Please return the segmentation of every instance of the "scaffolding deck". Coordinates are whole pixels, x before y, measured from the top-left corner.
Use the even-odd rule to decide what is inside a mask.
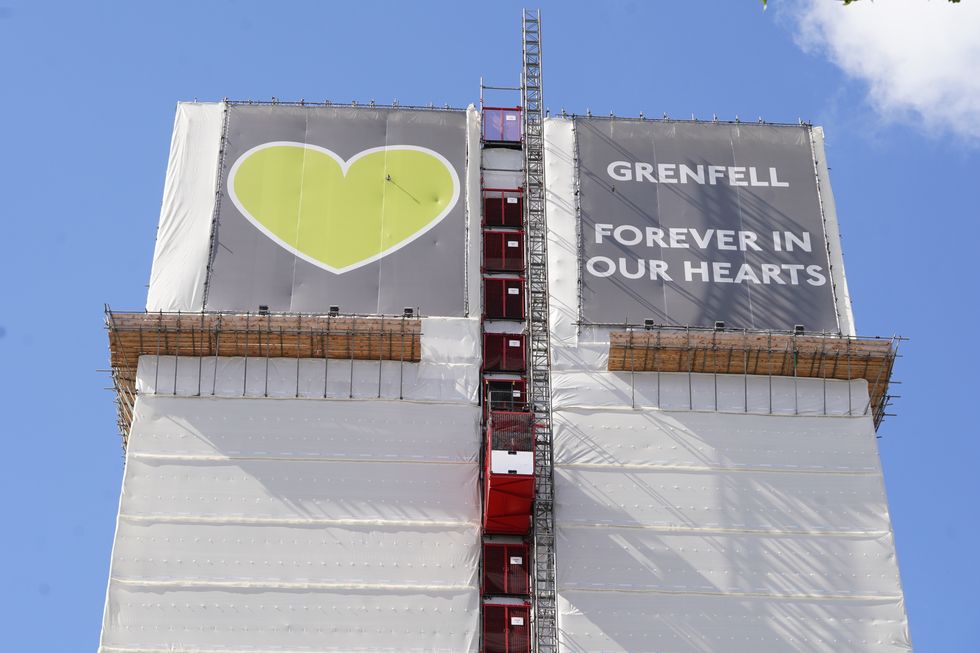
[[[333,359],[357,361],[394,361],[410,364],[421,360],[421,319],[417,317],[283,314],[156,313],[116,312],[106,310],[106,324],[109,340],[111,371],[119,409],[118,425],[125,445],[132,419],[132,408],[136,392],[136,374],[140,356],[234,357],[257,358]]]
[[[888,387],[897,352],[896,338],[858,338],[839,336],[811,336],[780,333],[759,333],[712,331],[669,330],[651,328],[611,332],[608,362],[608,371],[631,372],[673,372],[779,376],[844,380],[865,379],[869,385],[869,392],[876,426],[880,423],[889,398]]]

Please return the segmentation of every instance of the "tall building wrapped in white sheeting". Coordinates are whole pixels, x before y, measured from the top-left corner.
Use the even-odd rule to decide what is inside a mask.
[[[898,340],[856,336],[820,127],[568,116],[543,118],[539,16],[525,12],[522,102],[457,109],[236,102],[178,104],[145,311],[106,313],[125,464],[100,653],[532,653],[895,653],[912,651],[876,439],[886,405]]]

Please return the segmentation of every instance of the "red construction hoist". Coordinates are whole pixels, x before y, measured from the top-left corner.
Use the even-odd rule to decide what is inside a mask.
[[[535,491],[535,450],[534,417],[527,402],[527,314],[523,169],[496,168],[487,161],[522,161],[523,135],[522,107],[485,106],[484,91],[519,91],[520,87],[488,87],[481,82],[482,276],[482,389],[484,446],[482,456],[483,527],[481,645],[483,653],[530,653],[531,641],[531,619],[529,540]]]

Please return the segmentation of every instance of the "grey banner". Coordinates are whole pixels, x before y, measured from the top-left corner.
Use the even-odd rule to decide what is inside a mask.
[[[583,321],[590,323],[640,323],[649,318],[659,324],[709,327],[722,320],[726,327],[785,330],[802,323],[807,331],[839,331],[811,143],[810,126],[777,126],[575,118],[580,192],[580,247]]]
[[[207,284],[206,310],[255,311],[264,304],[274,311],[325,313],[334,304],[344,313],[401,313],[404,307],[419,308],[424,315],[462,316],[465,308],[465,208],[466,112],[337,107],[232,105],[228,108],[218,220]],[[425,159],[403,159],[398,169],[385,156],[392,151]],[[431,164],[437,171],[432,181],[414,172]],[[406,237],[394,235],[403,219],[413,220]],[[275,156],[289,156],[301,153],[291,164]]]

